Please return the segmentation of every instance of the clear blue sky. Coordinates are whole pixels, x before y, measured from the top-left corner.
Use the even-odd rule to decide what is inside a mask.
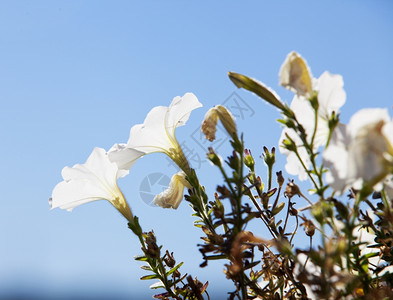
[[[76,291],[89,295],[115,292],[133,299],[143,299],[136,292],[150,297],[149,282],[138,280],[143,273],[132,257],[140,252],[138,242],[127,228],[125,220],[104,200],[76,208],[72,213],[60,210],[49,211],[48,199],[54,186],[61,180],[61,168],[84,162],[95,146],[109,149],[114,143],[127,141],[130,127],[141,122],[152,107],[169,104],[173,97],[188,92],[195,93],[204,106],[193,113],[187,125],[178,129],[178,139],[192,151],[195,158],[205,156],[195,133],[207,109],[226,100],[234,91],[246,104],[248,111],[237,118],[240,129],[244,131],[247,144],[257,158],[264,145],[276,147],[281,127],[274,121],[279,117],[276,111],[250,94],[235,88],[226,75],[230,70],[256,77],[275,89],[289,103],[292,95],[278,85],[278,70],[288,52],[296,50],[305,57],[317,77],[325,70],[343,75],[348,100],[342,110],[342,121],[347,121],[354,112],[363,107],[390,107],[393,103],[393,5],[391,1],[220,1],[9,1],[0,1],[0,136],[1,140],[0,173],[1,190],[0,205],[0,300],[8,292],[18,290],[22,293],[52,296]],[[141,183],[146,176],[157,172],[169,177],[176,171],[160,153],[139,160],[129,175],[119,182],[133,210],[141,219],[145,230],[154,229],[161,244],[175,252],[176,259],[187,261],[181,269],[211,282],[211,291],[217,295],[227,284],[219,264],[202,271],[198,267],[201,257],[195,246],[199,241],[199,233],[193,226],[191,210],[184,201],[177,211],[154,208],[144,202],[139,192]],[[197,167],[202,183],[207,185],[210,195],[214,190],[214,182],[220,180],[218,173],[206,162]],[[225,144],[219,149],[225,155]],[[260,171],[265,171],[260,160]]]

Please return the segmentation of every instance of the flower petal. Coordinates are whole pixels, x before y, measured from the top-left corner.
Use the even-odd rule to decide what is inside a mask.
[[[190,93],[186,93],[183,97],[175,97],[169,107],[159,106],[152,109],[148,114],[143,124],[136,125],[131,128],[130,137],[126,147],[147,153],[160,152],[169,152],[170,149],[178,147],[174,132],[176,127],[184,125],[188,119],[192,110],[202,106],[194,94]]]
[[[295,52],[290,52],[287,56],[284,62],[279,71],[280,84],[286,88],[296,93],[300,96],[303,96],[307,98],[312,95],[312,76],[308,66],[306,62],[299,54]]]
[[[311,106],[309,101],[302,97],[295,96],[292,101],[290,108],[294,112],[299,123],[304,127],[307,137],[308,142],[311,142],[312,135],[314,130],[314,125],[315,113]],[[292,175],[297,175],[302,182],[308,178],[307,173],[295,153],[288,150],[280,146],[280,152],[287,156],[287,164],[284,166],[287,172]],[[284,128],[279,141],[279,145],[282,145],[282,141],[286,138],[287,133],[297,146],[297,150],[305,166],[308,168],[311,164],[308,154],[303,145],[303,142],[293,129],[289,128]],[[320,146],[326,143],[328,135],[328,126],[326,121],[319,118],[318,121],[318,125],[314,142],[314,148],[316,149]]]
[[[158,206],[165,208],[170,208],[177,209],[181,202],[183,198],[184,188],[186,187],[190,188],[189,184],[185,178],[186,174],[182,171],[181,171],[172,176],[169,187],[164,191],[157,195],[154,199],[154,203]]]
[[[58,207],[70,211],[74,208],[82,204],[102,199],[111,198],[111,195],[103,189],[99,188],[90,182],[76,181],[63,181],[56,185],[52,193],[51,204],[51,210]]]
[[[173,99],[169,107],[168,112],[166,118],[165,124],[167,131],[171,136],[172,139],[175,139],[174,132],[176,127],[182,126],[186,123],[189,118],[192,111],[203,106],[198,100],[196,96],[192,93],[187,93],[182,97],[178,96]]]
[[[349,133],[352,139],[354,138],[362,128],[367,127],[371,124],[376,124],[382,121],[384,123],[389,123],[390,119],[389,114],[387,109],[377,108],[366,108],[360,110],[353,115],[350,120],[348,126]]]
[[[123,195],[117,185],[117,178],[124,176],[129,172],[125,171],[119,172],[115,163],[110,162],[105,150],[101,148],[95,148],[89,157],[85,164],[75,164],[72,168],[66,167],[62,170],[62,174],[64,181],[60,182],[53,190],[50,203],[52,209],[58,207],[65,209],[70,210],[82,204],[97,200],[104,199],[109,201],[130,221],[132,215]]]
[[[337,114],[342,106],[343,106],[346,100],[346,94],[343,88],[344,83],[341,75],[335,74],[330,74],[329,72],[325,71],[316,81],[314,88],[314,90],[318,91],[318,96],[319,110],[318,112],[320,116],[326,119],[330,119],[331,114],[334,110]]]
[[[329,185],[335,190],[342,194],[344,190],[348,189],[355,179],[347,177],[348,151],[347,153],[348,142],[349,142],[346,131],[346,125],[340,124],[334,131],[332,135],[330,144],[323,153],[323,163],[329,170],[326,175],[326,180]]]
[[[126,144],[115,144],[108,152],[108,156],[110,161],[116,163],[119,169],[118,175],[122,175],[125,171],[127,175],[128,174],[128,170],[131,168],[138,158],[142,157],[146,153],[129,148],[128,149]],[[119,178],[125,176],[124,174],[123,176],[119,176]]]
[[[366,181],[370,181],[381,175],[387,171],[385,165],[384,154],[389,151],[389,143],[382,131],[383,126],[391,120],[386,109],[362,109],[355,114],[351,119],[348,126],[348,131],[351,138],[351,142],[348,149],[348,177],[353,178],[360,178]]]
[[[128,148],[132,148],[139,151],[146,153],[160,152],[164,152],[168,149],[173,147],[172,141],[168,135],[165,126],[165,119],[168,112],[168,108],[163,106],[159,106],[153,108],[148,114],[145,119],[143,124],[138,124],[132,127],[130,132],[130,136],[127,145]]]
[[[116,162],[120,169],[129,169],[138,158],[146,154],[157,152],[161,152],[167,154],[181,169],[185,170],[189,169],[189,164],[175,136],[175,128],[184,125],[188,119],[192,110],[202,106],[194,94],[190,93],[186,93],[183,97],[175,97],[169,107],[159,106],[152,109],[146,117],[143,124],[138,124],[132,127],[130,131],[130,136],[127,144],[116,144],[109,152],[110,161]]]
[[[372,186],[375,186],[383,180],[389,171],[389,160],[391,157],[391,145],[389,136],[384,133],[389,130],[390,124],[390,118],[386,109],[373,108],[375,109],[363,109],[354,114],[351,118],[347,126],[341,125],[334,131],[330,145],[325,151],[323,155],[325,165],[329,168],[329,172],[327,176],[327,181],[333,189],[342,193],[346,189],[352,186],[359,190],[362,186],[363,182],[366,182]]]
[[[215,138],[215,134],[218,120],[219,118],[228,134],[233,138],[235,138],[237,134],[237,130],[235,122],[235,119],[230,111],[225,107],[221,105],[217,105],[212,108],[208,110],[208,111],[205,115],[204,120],[201,127],[201,130],[209,141],[213,141]]]

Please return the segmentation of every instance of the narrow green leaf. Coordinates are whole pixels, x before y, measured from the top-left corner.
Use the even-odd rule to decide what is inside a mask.
[[[246,270],[254,267],[260,263],[262,261],[256,261],[252,263],[251,263],[246,266],[245,267],[244,269]]]
[[[276,215],[284,208],[285,204],[283,201],[282,203],[281,203],[274,208],[272,212],[272,216],[275,216]]]
[[[180,263],[167,272],[167,276],[168,276],[170,275],[183,265],[183,262]]]
[[[206,259],[209,260],[217,260],[227,258],[226,255],[210,255],[212,256],[207,256]]]
[[[148,260],[146,256],[142,255],[137,255],[139,256],[134,256],[134,259],[138,261],[147,261]]]
[[[151,289],[166,288],[165,287],[162,283],[163,282],[159,281],[155,283],[150,286],[150,290]]]
[[[157,276],[159,275],[153,274],[149,275],[146,275],[141,277],[140,279],[143,280],[147,280],[160,278]]]

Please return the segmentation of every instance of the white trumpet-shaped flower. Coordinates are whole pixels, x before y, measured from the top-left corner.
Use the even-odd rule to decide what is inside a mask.
[[[340,108],[345,104],[346,100],[346,94],[343,88],[344,84],[342,76],[338,74],[332,74],[326,71],[317,79],[313,79],[313,90],[317,92],[319,108],[318,109],[318,116],[325,120],[328,120],[333,112],[338,113]]]
[[[117,184],[117,179],[128,174],[128,171],[118,169],[117,165],[109,160],[105,150],[101,148],[95,148],[87,160],[85,164],[77,164],[72,167],[65,167],[62,171],[62,176],[64,180],[55,186],[50,201],[51,210],[57,207],[71,211],[74,208],[82,204],[98,200],[104,199],[109,201],[127,220],[132,221],[132,213],[122,193]]]
[[[291,110],[295,113],[299,121],[307,131],[309,142],[314,128],[314,112],[312,108],[308,102],[299,98],[300,97],[295,96],[290,106]],[[300,180],[307,180],[307,174],[295,153],[283,147],[280,147],[280,152],[287,156],[287,162],[285,166],[287,172],[292,175],[298,175]],[[307,168],[311,163],[306,150],[302,143],[300,138],[293,129],[285,127],[282,132],[279,141],[279,145],[283,145],[283,140],[287,138],[287,135],[294,141],[297,146],[297,151],[303,162]],[[322,126],[324,125],[323,123],[317,127],[321,128],[320,129],[320,133],[316,136],[316,140],[315,145],[319,145],[324,138],[325,133],[322,134]],[[328,130],[327,126],[324,126],[326,131]],[[322,136],[322,138],[318,137]]]
[[[145,119],[143,124],[138,124],[132,127],[130,132],[130,136],[127,144],[116,144],[108,153],[110,160],[114,162],[122,169],[129,169],[134,161],[143,155],[155,152],[161,152],[167,154],[178,166],[184,170],[189,168],[188,163],[175,136],[175,129],[180,126],[184,125],[190,116],[191,111],[202,106],[195,95],[191,93],[187,93],[182,97],[175,97],[169,107],[159,106],[154,108],[150,111]]]
[[[393,122],[390,118],[387,109],[373,108],[375,109],[363,109],[354,114],[351,118],[349,124],[333,132],[331,143],[325,151],[323,155],[324,163],[328,168],[327,181],[333,189],[341,193],[346,189],[353,186],[358,189],[364,182],[373,186],[382,181],[393,170]]]
[[[329,135],[329,120],[333,112],[337,113],[346,100],[346,95],[343,86],[342,76],[325,72],[317,79],[311,77],[311,73],[305,61],[297,53],[293,52],[289,54],[280,71],[280,83],[296,93],[290,106],[298,121],[303,127],[307,136],[308,143],[310,143],[314,135],[313,146],[314,153],[320,146],[326,145]],[[307,173],[299,159],[295,153],[283,147],[280,147],[280,152],[287,156],[287,160],[286,169],[289,174],[298,175],[300,180],[307,180]],[[278,144],[282,145],[283,140],[289,136],[296,144],[298,153],[305,167],[309,168],[311,162],[308,154],[300,138],[292,128],[284,128]],[[308,99],[306,99],[316,92],[318,103],[317,115]]]
[[[168,189],[155,196],[154,203],[158,206],[165,208],[170,208],[177,209],[179,206],[183,198],[184,188],[192,188],[186,179],[186,175],[182,170],[172,176]]]

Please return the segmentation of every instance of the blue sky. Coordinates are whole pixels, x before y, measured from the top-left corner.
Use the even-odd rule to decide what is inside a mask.
[[[281,127],[274,121],[280,116],[274,109],[243,90],[237,90],[227,77],[227,71],[234,71],[256,77],[276,90],[286,102],[291,101],[291,94],[278,86],[278,70],[288,52],[295,50],[305,56],[316,78],[325,70],[343,75],[348,100],[342,110],[342,119],[345,123],[354,112],[364,107],[388,107],[392,116],[393,92],[393,18],[393,4],[389,1],[332,1],[150,1],[0,1],[0,135],[2,143],[0,180],[2,189],[0,201],[0,299],[8,292],[18,290],[26,294],[55,295],[77,292],[89,295],[114,292],[137,299],[136,294],[151,295],[148,286],[153,282],[139,281],[142,271],[132,257],[141,251],[137,241],[127,228],[124,219],[104,200],[76,208],[72,213],[61,210],[49,211],[48,199],[54,186],[61,180],[61,168],[85,162],[95,145],[108,149],[116,142],[127,142],[130,126],[143,122],[145,115],[153,106],[169,104],[173,97],[189,92],[195,93],[204,106],[193,113],[188,123],[177,131],[178,139],[197,157],[205,158],[196,133],[207,109],[214,105],[236,100],[249,110],[243,116],[236,113],[239,128],[244,131],[247,145],[257,157],[264,146],[277,146]],[[199,232],[193,227],[190,207],[184,203],[175,211],[151,207],[143,201],[139,192],[144,178],[155,172],[171,177],[175,170],[161,153],[142,158],[119,183],[135,214],[139,216],[145,230],[154,229],[161,244],[175,252],[176,259],[186,261],[182,269],[210,282],[212,291],[218,294],[227,286],[220,264],[199,270],[200,255],[195,246],[199,241]],[[220,176],[206,161],[194,165],[211,194]],[[219,149],[224,156],[228,149],[225,143]],[[259,160],[261,173],[265,169]]]

